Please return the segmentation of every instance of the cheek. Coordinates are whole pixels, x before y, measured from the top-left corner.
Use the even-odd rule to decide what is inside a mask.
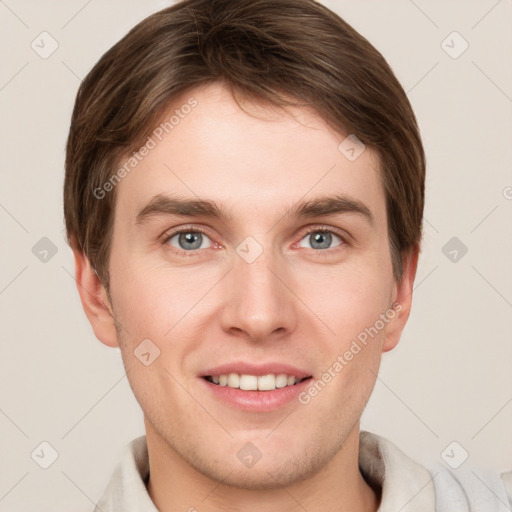
[[[141,400],[147,389],[156,389],[174,385],[174,381],[169,380],[169,372],[175,375],[191,373],[189,366],[194,359],[191,355],[199,352],[204,354],[209,348],[204,346],[206,328],[214,328],[213,323],[218,315],[212,314],[212,305],[204,297],[218,280],[218,275],[213,272],[198,271],[170,268],[166,265],[133,261],[122,266],[125,273],[121,272],[121,266],[112,276],[114,304],[114,312],[118,321],[123,327],[118,335],[125,367],[134,371],[131,379],[136,387],[139,381],[145,382],[144,386],[135,393]],[[159,354],[153,365],[155,372],[147,372],[135,356],[142,341],[151,340],[150,348]],[[150,395],[148,400],[155,400]],[[131,276],[128,280],[124,276]]]
[[[148,264],[141,260],[134,259],[127,261],[119,261],[111,273],[111,280],[112,294],[115,299],[114,308],[117,317],[120,322],[127,325],[127,330],[131,338],[136,339],[143,337],[163,339],[171,328],[184,316],[193,304],[199,300],[202,290],[185,279],[186,272]]]
[[[317,271],[301,272],[300,279],[302,291],[301,296],[312,312],[324,322],[334,334],[333,341],[341,349],[348,342],[356,337],[361,331],[374,325],[380,314],[385,312],[390,305],[391,284],[388,280],[386,269],[378,266],[362,265],[363,266],[321,268]]]
[[[339,407],[335,408],[334,416],[348,414],[347,418],[357,416],[365,405],[373,388],[380,363],[386,328],[391,320],[387,317],[388,323],[382,320],[381,315],[386,313],[390,306],[391,282],[388,277],[387,268],[376,260],[374,265],[353,266],[342,270],[339,268],[323,269],[321,273],[315,273],[315,278],[307,278],[304,282],[304,300],[312,310],[334,333],[330,332],[323,337],[323,351],[322,373],[318,376],[316,385],[310,387],[304,397],[304,402],[314,401],[320,409],[319,414],[326,416],[334,412],[329,409],[335,402]]]

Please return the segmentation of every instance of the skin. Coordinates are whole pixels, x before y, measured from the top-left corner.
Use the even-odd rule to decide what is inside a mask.
[[[211,84],[191,91],[174,102],[179,107],[193,95],[199,103],[118,185],[110,265],[110,295],[106,291],[81,251],[75,250],[76,275],[83,306],[98,339],[108,346],[119,346],[131,386],[144,414],[151,470],[148,490],[159,511],[189,510],[192,506],[201,511],[293,511],[300,506],[309,511],[376,511],[380,498],[358,471],[359,419],[375,384],[382,353],[395,347],[409,315],[418,255],[418,248],[404,255],[404,275],[398,283],[393,278],[384,195],[377,154],[369,147],[352,163],[337,148],[346,135],[337,133],[311,110],[297,108],[282,110],[246,101],[241,108],[222,84]],[[370,326],[396,301],[402,309],[306,406],[295,400],[274,412],[247,413],[221,403],[204,391],[199,372],[212,366],[239,360],[258,362],[281,361],[307,370],[318,379],[350,346],[360,332]],[[230,212],[229,220],[158,214],[137,225],[136,214],[157,194],[178,194],[189,199],[210,199]],[[337,193],[363,202],[372,214],[373,222],[355,211],[302,219],[288,214],[295,204]],[[183,228],[205,230],[202,248],[181,255],[178,236],[166,241],[162,235]],[[245,262],[235,250],[248,235],[257,240],[264,252],[252,263]],[[160,356],[147,367],[132,352],[147,337],[160,348]],[[250,469],[242,464],[236,454],[249,441],[261,451],[263,457]],[[306,227],[335,232],[329,247],[319,249]]]

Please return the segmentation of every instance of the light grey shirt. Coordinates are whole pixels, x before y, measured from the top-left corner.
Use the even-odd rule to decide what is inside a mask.
[[[362,431],[360,435],[359,467],[366,480],[375,488],[380,488],[382,496],[378,512],[499,512],[512,511],[512,470],[501,474],[462,469],[450,470],[439,464],[428,469],[418,464],[408,457],[389,441],[377,435]],[[149,495],[146,488],[149,477],[149,461],[145,435],[130,442],[94,512],[158,512]],[[199,503],[196,508],[201,509]]]

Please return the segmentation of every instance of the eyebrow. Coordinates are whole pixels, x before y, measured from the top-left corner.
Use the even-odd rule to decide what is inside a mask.
[[[151,199],[136,215],[136,224],[142,224],[154,216],[169,215],[174,215],[188,217],[208,217],[226,221],[232,219],[232,215],[220,205],[211,200],[191,199],[159,194]],[[360,201],[345,195],[335,195],[322,197],[295,205],[286,215],[301,218],[306,218],[336,214],[351,213],[361,214],[372,226],[374,222],[373,215],[368,207]]]

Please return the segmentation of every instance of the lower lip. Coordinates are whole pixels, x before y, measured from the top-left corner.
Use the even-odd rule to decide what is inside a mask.
[[[253,391],[243,390],[226,386],[221,386],[210,382],[203,378],[200,378],[215,397],[222,402],[230,406],[249,412],[268,412],[276,410],[297,399],[297,395],[307,387],[312,379],[310,377],[297,384],[280,388],[270,391]]]

